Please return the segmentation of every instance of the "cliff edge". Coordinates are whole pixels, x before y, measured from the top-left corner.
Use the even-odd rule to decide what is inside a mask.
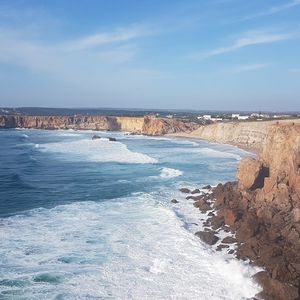
[[[239,121],[223,123],[216,123],[208,125],[200,126],[195,130],[191,132],[187,133],[183,133],[175,134],[178,136],[190,138],[196,138],[218,143],[234,145],[247,150],[253,151],[257,153],[261,151],[264,146],[265,140],[270,126],[278,124],[291,123],[300,124],[300,119],[290,119],[292,120],[278,121],[253,121],[239,122]]]
[[[124,117],[102,116],[21,116],[12,116],[2,115],[0,118],[0,129],[15,128],[23,128],[46,129],[52,130],[63,129],[86,130],[124,131],[137,134],[154,135],[161,135],[169,133],[186,132],[192,132],[200,126],[196,123],[178,119],[170,119],[147,117]]]
[[[237,244],[236,257],[243,259],[249,259],[256,264],[265,268],[266,272],[260,272],[254,276],[265,289],[256,299],[277,299],[282,300],[299,299],[300,295],[300,124],[273,124],[268,128],[264,142],[257,158],[245,158],[241,160],[237,173],[237,182],[217,186],[213,191],[212,196],[215,200],[214,206],[217,211],[215,218],[226,222],[236,234]]]

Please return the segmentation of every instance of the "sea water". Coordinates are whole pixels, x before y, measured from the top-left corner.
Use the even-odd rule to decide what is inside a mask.
[[[235,179],[235,171],[240,158],[249,154],[234,147],[180,139],[134,136],[118,132],[69,131],[19,130],[1,130],[0,138],[0,299],[249,299],[261,290],[250,278],[257,270],[247,264],[219,252],[204,244],[194,234],[199,228],[200,214],[178,189],[182,187],[197,188],[209,184],[213,185]],[[174,204],[170,202],[175,197],[180,203]],[[94,134],[104,138],[92,140]],[[117,141],[109,141],[106,137],[115,137]]]

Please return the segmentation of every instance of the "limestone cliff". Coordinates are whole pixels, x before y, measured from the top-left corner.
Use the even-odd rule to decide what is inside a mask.
[[[199,127],[197,124],[177,119],[169,119],[146,117],[123,117],[101,116],[21,116],[4,116],[0,116],[0,128],[25,128],[48,129],[64,129],[87,130],[100,130],[119,131],[123,131],[140,134],[151,135],[162,135],[167,133],[171,133],[194,130]]]
[[[234,121],[236,122],[220,123],[216,123],[214,124],[201,126],[195,130],[190,133],[179,134],[186,137],[197,138],[219,143],[235,145],[248,150],[259,152],[262,148],[265,142],[265,140],[269,127],[277,123],[277,121],[272,121],[240,122]],[[300,119],[296,120],[284,121],[291,123],[300,123]],[[279,121],[280,125],[283,121]]]
[[[240,163],[237,174],[238,182],[218,186],[213,192],[217,214],[216,218],[223,219],[236,233],[236,237],[238,242],[237,257],[244,259],[248,258],[259,265],[265,267],[266,271],[256,275],[257,280],[266,288],[259,299],[278,299],[282,300],[299,299],[300,293],[300,160],[300,125],[289,123],[291,124],[274,124],[269,126],[258,158],[244,158]]]

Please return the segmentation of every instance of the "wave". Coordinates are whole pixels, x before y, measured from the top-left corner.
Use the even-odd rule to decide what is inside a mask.
[[[224,256],[210,251],[190,232],[184,228],[182,222],[171,209],[157,202],[158,195],[141,194],[135,196],[102,203],[82,202],[59,206],[52,209],[36,209],[25,215],[20,215],[3,219],[1,223],[2,241],[0,252],[2,263],[4,285],[0,283],[0,292],[19,291],[25,298],[38,299],[47,297],[58,298],[64,294],[64,299],[87,299],[92,295],[97,298],[134,299],[241,299],[250,298],[260,290],[250,278],[255,270],[247,265],[233,259],[225,261]],[[8,286],[7,282],[16,282],[21,280],[26,283],[19,287],[15,285]]]
[[[118,142],[112,142],[106,139],[92,140],[83,139],[78,141],[55,143],[42,144],[39,148],[41,151],[55,153],[66,154],[70,158],[70,154],[72,157],[72,159],[80,159],[84,158],[90,161],[101,162],[108,162],[131,163],[136,164],[153,163],[157,163],[157,160],[147,155],[129,150],[125,144]]]
[[[179,170],[170,168],[162,168],[160,175],[161,178],[172,178],[180,176],[184,175],[183,174],[183,172]]]
[[[241,158],[241,156],[235,153],[228,152],[224,151],[221,151],[210,148],[199,148],[201,149],[189,150],[190,151],[195,152],[201,154],[202,156],[214,158],[228,158],[238,160],[242,159]]]

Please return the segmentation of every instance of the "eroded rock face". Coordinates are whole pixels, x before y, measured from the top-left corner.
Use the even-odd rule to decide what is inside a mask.
[[[237,179],[239,184],[242,189],[254,189],[257,187],[255,186],[260,187],[261,183],[258,182],[263,169],[263,163],[253,158],[247,157],[242,159],[239,165],[237,173]]]
[[[299,299],[300,275],[300,199],[299,195],[300,183],[300,125],[272,125],[269,130],[264,143],[263,148],[257,159],[249,158],[243,159],[240,163],[237,174],[238,182],[220,185],[213,190],[214,206],[217,210],[217,216],[235,231],[238,244],[237,257],[243,259],[249,259],[266,268],[266,273],[258,275],[257,279],[264,287],[265,298],[276,299]]]
[[[146,117],[122,117],[100,116],[6,116],[0,116],[0,128],[14,128],[18,127],[23,128],[52,129],[66,129],[91,130],[125,131],[135,133],[149,135],[163,135],[168,133],[185,132],[192,131],[199,127],[196,123],[183,121],[178,119],[169,119]]]

